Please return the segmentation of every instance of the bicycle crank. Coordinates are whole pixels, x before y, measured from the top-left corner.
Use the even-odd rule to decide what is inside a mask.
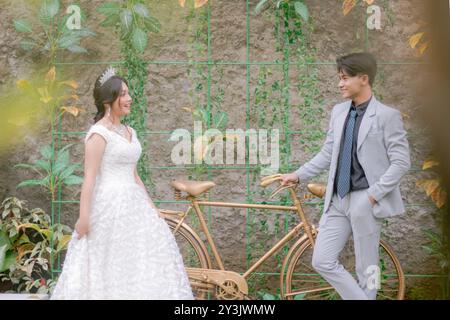
[[[211,285],[211,284],[215,286],[215,295],[217,299],[228,300],[235,300],[239,299],[241,300],[245,299],[248,294],[248,286],[244,277],[237,273],[232,271],[227,271],[215,269],[189,268],[185,268],[190,279],[191,283],[202,283]]]

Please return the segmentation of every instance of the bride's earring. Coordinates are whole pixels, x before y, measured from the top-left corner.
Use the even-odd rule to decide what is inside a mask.
[[[106,118],[107,116],[109,120],[110,116],[110,108],[108,107],[106,111]]]

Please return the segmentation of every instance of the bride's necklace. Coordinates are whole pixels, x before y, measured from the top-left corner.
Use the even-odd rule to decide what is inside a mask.
[[[125,137],[125,129],[126,131],[125,125],[124,125],[121,123],[118,124],[120,125],[114,125],[111,120],[111,127],[113,131],[114,131],[123,137]]]
[[[122,124],[117,125],[119,126],[113,125],[112,126],[113,130],[117,133],[124,137],[125,137],[125,126]]]

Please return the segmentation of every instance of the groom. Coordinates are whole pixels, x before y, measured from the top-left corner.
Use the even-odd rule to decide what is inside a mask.
[[[403,214],[405,210],[399,188],[399,183],[402,177],[410,168],[410,160],[409,147],[400,112],[379,102],[373,95],[372,88],[377,69],[376,59],[370,53],[353,53],[337,59],[337,68],[339,75],[339,88],[346,101],[333,107],[325,144],[317,155],[294,172],[282,175],[283,184],[287,184],[291,181],[306,180],[316,176],[325,169],[329,170],[323,214],[319,223],[319,230],[314,249],[312,264],[318,273],[333,286],[343,299],[376,299],[379,282],[378,253],[381,225],[383,218]],[[357,280],[338,262],[339,255],[352,233],[353,234]]]

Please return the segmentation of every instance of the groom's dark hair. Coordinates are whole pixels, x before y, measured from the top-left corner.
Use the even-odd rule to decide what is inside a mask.
[[[372,87],[377,71],[377,62],[375,58],[371,53],[365,52],[358,53],[353,53],[340,57],[336,58],[338,72],[342,71],[351,76],[355,76],[359,74],[364,74],[368,75],[370,84]]]

